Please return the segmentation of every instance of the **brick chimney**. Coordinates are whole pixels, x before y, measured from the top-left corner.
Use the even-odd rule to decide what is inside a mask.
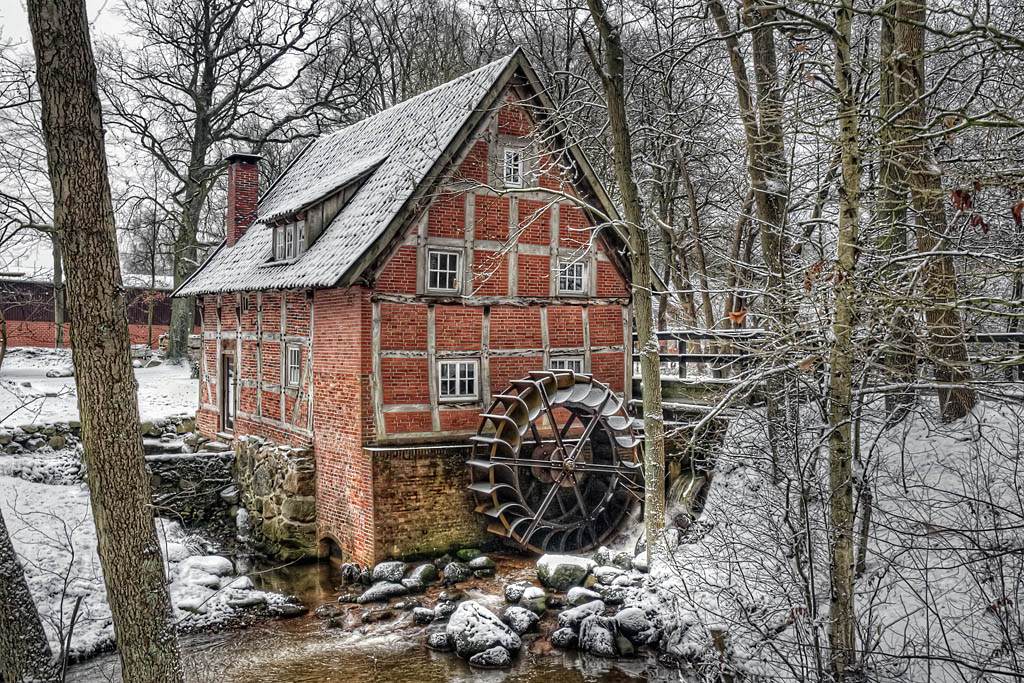
[[[226,231],[226,242],[228,247],[232,247],[243,235],[256,219],[258,206],[259,186],[259,176],[258,165],[262,156],[248,153],[234,153],[227,157],[228,169],[228,185]]]

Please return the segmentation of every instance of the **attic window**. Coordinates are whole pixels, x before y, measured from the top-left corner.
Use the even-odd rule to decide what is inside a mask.
[[[518,148],[505,148],[504,153],[503,175],[504,185],[507,187],[522,187],[522,150]]]
[[[274,230],[274,261],[285,261],[294,259],[302,255],[305,251],[307,246],[305,220],[299,219],[288,224],[277,226]]]

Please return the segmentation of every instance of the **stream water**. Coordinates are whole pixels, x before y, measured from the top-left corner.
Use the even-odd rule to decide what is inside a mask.
[[[320,604],[335,604],[342,587],[339,572],[329,563],[309,563],[249,574],[260,589],[296,595],[311,609],[309,614],[297,618],[264,622],[242,629],[187,635],[181,639],[190,682],[274,683],[327,682],[402,682],[481,681],[489,683],[572,683],[586,681],[686,681],[685,673],[662,668],[652,656],[612,660],[552,649],[545,638],[526,640],[513,668],[505,670],[473,669],[452,653],[435,653],[422,645],[427,632],[439,626],[413,626],[408,612],[394,620],[350,630],[330,629],[312,611]],[[120,681],[117,654],[107,654],[72,667],[67,680],[82,683]],[[479,599],[496,611],[502,605],[502,579],[475,582],[466,589],[468,597]],[[534,565],[521,558],[497,557],[500,576],[509,581],[528,577]],[[424,604],[432,605],[440,588],[436,587],[422,597]],[[541,622],[541,631],[548,631],[555,625],[550,617]]]

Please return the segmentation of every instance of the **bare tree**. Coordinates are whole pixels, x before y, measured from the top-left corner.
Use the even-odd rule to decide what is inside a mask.
[[[323,0],[295,4],[264,0],[223,3],[212,0],[129,0],[122,10],[130,31],[142,45],[134,49],[112,40],[102,47],[103,89],[116,123],[166,170],[173,186],[172,195],[178,208],[173,255],[175,286],[180,284],[197,268],[204,245],[202,234],[208,199],[225,168],[222,159],[228,145],[246,145],[257,151],[267,143],[286,142],[319,132],[318,117],[322,112],[335,112],[353,99],[346,70],[316,69],[336,30],[342,32],[347,13],[332,14]],[[182,357],[187,351],[187,339],[193,328],[194,300],[177,298],[173,301],[168,355]]]
[[[129,355],[129,337],[124,289],[121,281],[111,193],[108,180],[95,63],[89,35],[85,5],[82,0],[33,0],[28,7],[42,108],[42,125],[55,207],[54,223],[60,239],[68,272],[73,358],[82,426],[82,439],[101,560],[125,681],[182,681],[176,634],[170,621],[170,603],[163,564],[149,500],[149,483],[142,452],[135,378]]]
[[[665,519],[665,446],[660,373],[660,350],[655,332],[652,303],[653,297],[653,283],[648,236],[644,224],[640,199],[633,170],[630,131],[626,115],[625,58],[620,40],[619,27],[613,24],[601,0],[588,0],[589,10],[604,49],[603,61],[590,49],[593,66],[600,79],[605,96],[614,149],[615,169],[629,239],[634,314],[638,346],[640,350],[644,424],[645,526],[649,561],[653,560],[653,551],[662,541]]]

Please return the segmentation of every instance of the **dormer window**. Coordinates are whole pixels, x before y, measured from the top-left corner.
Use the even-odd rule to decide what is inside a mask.
[[[505,148],[504,153],[503,179],[505,187],[521,187],[523,182],[522,166],[523,162],[522,155],[522,150],[518,148]]]
[[[307,247],[305,219],[298,220],[274,228],[274,261],[290,261],[302,255]]]

